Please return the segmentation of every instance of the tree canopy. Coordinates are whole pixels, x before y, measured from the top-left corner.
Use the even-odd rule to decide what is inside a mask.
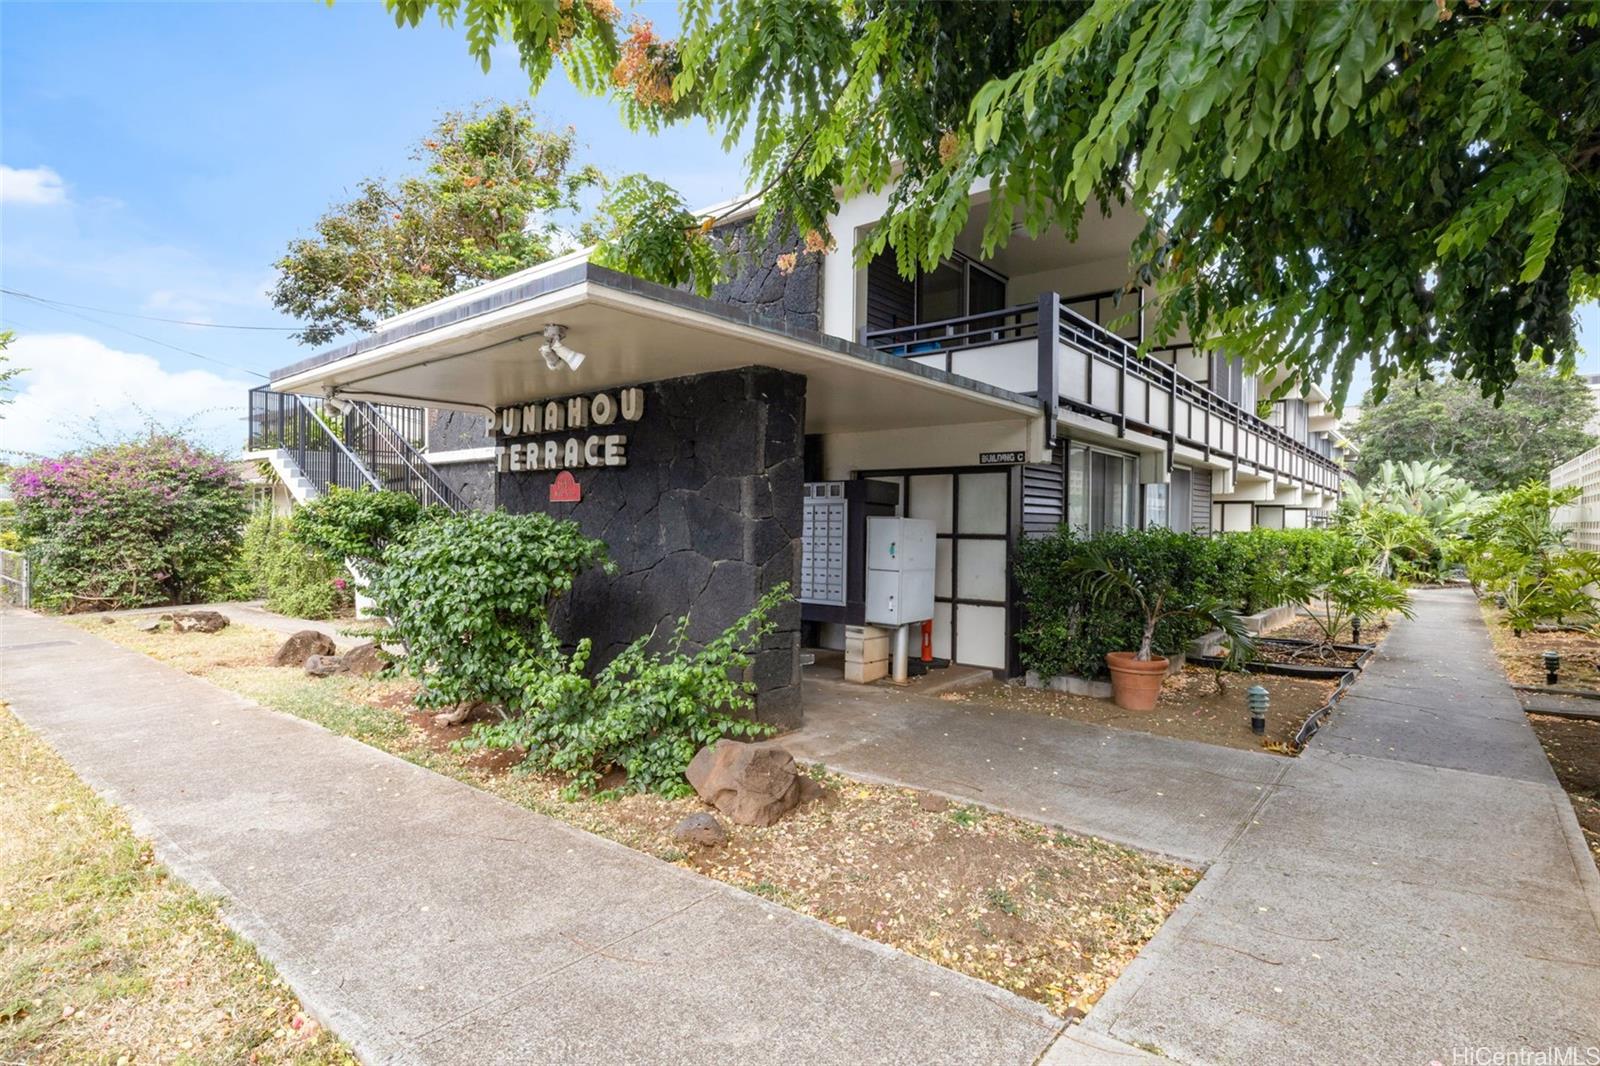
[[[1364,407],[1348,434],[1360,449],[1353,473],[1360,483],[1371,484],[1387,463],[1447,462],[1451,472],[1482,492],[1507,491],[1530,479],[1545,480],[1551,468],[1600,442],[1587,429],[1597,410],[1589,388],[1583,380],[1532,367],[1523,369],[1498,405],[1483,397],[1477,388],[1453,379],[1426,381],[1411,376],[1395,383],[1382,403]]]
[[[1134,276],[1161,294],[1157,342],[1183,328],[1212,347],[1315,380],[1330,376],[1341,403],[1357,364],[1368,360],[1379,398],[1396,375],[1446,366],[1494,396],[1531,360],[1569,368],[1576,357],[1574,307],[1600,293],[1600,4],[1498,0],[1413,0],[1355,4],[1184,0],[1098,0],[916,4],[876,0],[679,0],[681,35],[668,41],[640,18],[626,24],[610,0],[385,0],[399,25],[416,25],[428,11],[464,28],[470,53],[487,68],[495,44],[511,43],[536,90],[559,60],[577,86],[613,98],[637,128],[705,119],[734,147],[748,137],[747,176],[765,222],[786,218],[826,249],[828,216],[840,197],[887,189],[890,209],[859,254],[893,248],[903,273],[931,266],[953,249],[975,182],[991,189],[985,251],[1005,245],[1017,223],[1033,236],[1053,225],[1074,234],[1085,210],[1128,202],[1148,220],[1130,250]],[[674,211],[630,216],[631,268],[669,281],[711,235]]]
[[[276,308],[306,323],[296,338],[310,344],[325,343],[348,329],[369,330],[378,319],[547,260],[595,237],[592,227],[576,220],[582,193],[603,183],[598,169],[575,162],[575,131],[540,127],[528,106],[503,104],[444,114],[412,154],[424,165],[421,173],[392,183],[376,177],[362,180],[353,199],[335,206],[317,222],[314,236],[294,240],[276,265],[279,276],[271,297]]]

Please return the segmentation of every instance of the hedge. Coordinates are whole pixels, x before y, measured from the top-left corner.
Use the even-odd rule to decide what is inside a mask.
[[[1071,560],[1092,544],[1116,564],[1137,566],[1142,572],[1165,574],[1185,598],[1211,594],[1235,606],[1242,614],[1252,614],[1283,602],[1282,577],[1295,573],[1331,573],[1356,562],[1355,544],[1341,534],[1323,530],[1255,530],[1212,538],[1158,529],[1107,533],[1086,537],[1065,526],[1048,536],[1024,541],[1018,545],[1015,572],[1025,618],[1017,636],[1023,665],[1043,676],[1069,675],[1103,677],[1107,652],[1137,648],[1142,630],[1140,618],[1123,604],[1093,605],[1069,572]],[[1175,655],[1203,632],[1203,624],[1186,619],[1163,622],[1156,632],[1155,653]]]

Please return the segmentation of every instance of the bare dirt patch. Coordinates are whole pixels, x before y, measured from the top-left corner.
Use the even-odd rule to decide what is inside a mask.
[[[1287,754],[1295,733],[1308,716],[1330,698],[1336,682],[1263,675],[1222,674],[1220,691],[1217,671],[1190,666],[1166,679],[1157,708],[1151,712],[1126,711],[1108,700],[1028,688],[1016,682],[987,682],[940,695],[940,699],[995,705],[1104,726],[1130,729],[1157,735],[1248,750],[1270,750]],[[1270,700],[1265,734],[1259,737],[1251,731],[1245,691],[1256,683],[1266,687]]]
[[[81,782],[62,760],[0,704],[0,911],[0,1063],[234,1063],[355,1064],[347,1050],[309,1018],[273,970],[223,923],[215,903],[196,894],[157,863],[149,843],[134,836],[125,819]]]
[[[414,683],[397,679],[308,678],[301,671],[257,666],[205,667],[182,642],[194,636],[138,634],[126,627],[90,630],[161,659],[177,654],[199,674],[286,713],[296,714],[532,809],[1038,1001],[1063,1017],[1074,1017],[1094,1003],[1197,881],[1200,873],[1092,838],[1056,833],[1034,823],[965,806],[925,811],[915,791],[861,783],[816,769],[825,793],[771,828],[728,825],[729,842],[711,849],[674,842],[670,831],[685,815],[707,809],[700,801],[640,794],[563,800],[563,779],[519,771],[514,753],[459,753],[451,747],[470,727],[438,725],[410,704]],[[1244,686],[1230,689],[1240,701]]]
[[[1535,714],[1528,717],[1563,788],[1568,794],[1581,829],[1596,863],[1600,868],[1600,722],[1589,722]]]
[[[1361,625],[1360,641],[1353,640],[1351,628],[1348,624],[1341,628],[1335,642],[1373,644],[1380,643],[1391,631],[1394,619],[1400,616],[1395,615],[1374,619],[1364,619]],[[1270,637],[1315,640],[1322,640],[1324,635],[1321,629],[1310,619],[1302,616],[1283,625],[1270,629],[1261,635]]]
[[[1480,601],[1496,652],[1511,682],[1516,685],[1546,685],[1546,674],[1542,658],[1544,651],[1556,651],[1561,659],[1558,686],[1600,693],[1600,636],[1587,632],[1559,630],[1525,632],[1519,638],[1503,621],[1503,613],[1487,601]]]

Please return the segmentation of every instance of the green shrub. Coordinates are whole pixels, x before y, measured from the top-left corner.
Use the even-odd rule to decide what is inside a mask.
[[[327,493],[295,510],[291,532],[293,538],[309,549],[329,558],[354,560],[360,563],[370,563],[380,558],[383,549],[429,513],[412,494],[392,491],[354,490],[334,486]]]
[[[105,609],[203,601],[222,594],[237,556],[248,502],[242,483],[224,458],[173,435],[153,434],[145,438],[38,461],[11,471],[10,480],[17,506],[15,532],[28,543],[33,566],[34,602],[44,607]]]
[[[486,702],[507,716],[521,712],[526,706],[528,672],[541,669],[563,672],[565,660],[549,619],[552,606],[569,591],[578,573],[598,565],[609,567],[604,543],[583,536],[576,524],[542,514],[514,515],[501,512],[467,512],[417,524],[386,548],[368,591],[406,649],[405,668],[423,684],[417,700],[424,708]]]
[[[1358,563],[1331,571],[1307,571],[1293,575],[1287,585],[1288,599],[1306,614],[1317,631],[1316,644],[1319,650],[1326,652],[1355,621],[1377,618],[1395,611],[1410,619],[1414,615],[1405,588],[1397,581],[1381,575],[1368,565]]]
[[[288,616],[309,619],[331,619],[349,608],[353,599],[350,574],[339,561],[307,549],[290,534],[295,519],[275,516],[270,509],[263,508],[253,515],[244,533],[243,560],[248,574],[248,594],[265,598],[268,609]]]
[[[1097,555],[1111,566],[1138,572],[1149,580],[1179,591],[1178,596],[1219,595],[1225,582],[1217,540],[1159,529],[1109,533],[1084,538],[1065,525],[1050,536],[1019,543],[1015,569],[1026,613],[1018,638],[1024,665],[1044,676],[1071,674],[1093,678],[1105,674],[1104,656],[1109,652],[1138,650],[1144,638],[1145,617],[1131,600],[1093,597],[1077,567],[1086,550]],[[1188,615],[1162,618],[1152,634],[1151,648],[1156,655],[1170,655],[1182,650],[1209,626]]]
[[[1098,603],[1075,569],[1086,550],[1102,557],[1108,567],[1137,572],[1145,582],[1166,587],[1179,602],[1189,606],[1213,600],[1246,615],[1288,602],[1290,576],[1301,574],[1329,575],[1357,562],[1356,546],[1345,536],[1326,530],[1255,530],[1210,538],[1158,529],[1107,533],[1087,538],[1064,526],[1049,536],[1019,543],[1015,571],[1026,616],[1017,636],[1024,665],[1044,676],[1071,674],[1093,678],[1105,674],[1104,657],[1110,651],[1132,651],[1141,647],[1145,619],[1130,597],[1108,597]],[[1154,655],[1170,656],[1185,649],[1191,641],[1213,626],[1190,613],[1158,622],[1151,641]]]
[[[591,648],[586,638],[570,658],[526,661],[512,673],[525,688],[522,715],[478,725],[462,747],[524,748],[529,768],[570,775],[567,796],[593,790],[613,768],[627,772],[626,790],[677,796],[692,792],[684,774],[696,751],[725,737],[756,737],[771,733],[774,727],[747,717],[754,704],[754,685],[742,678],[758,646],[774,627],[768,615],[789,597],[786,585],[767,592],[754,609],[695,654],[684,651],[689,617],[682,617],[666,650],[654,653],[645,650],[655,633],[641,636],[592,678],[584,675]]]

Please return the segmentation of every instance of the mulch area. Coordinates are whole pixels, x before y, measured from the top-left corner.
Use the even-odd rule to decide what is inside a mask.
[[[1528,717],[1563,788],[1568,794],[1585,839],[1600,869],[1600,722],[1589,722],[1532,714]]]
[[[1331,697],[1336,682],[1254,674],[1223,673],[1190,665],[1165,680],[1157,707],[1152,713],[1127,711],[1106,700],[1026,687],[1016,682],[989,682],[942,694],[939,698],[951,701],[985,703],[1098,725],[1131,729],[1162,736],[1248,750],[1265,750],[1294,755],[1293,736],[1308,716]],[[1268,689],[1270,701],[1265,734],[1259,737],[1251,731],[1245,691],[1257,683]]]
[[[1600,636],[1587,632],[1562,630],[1525,632],[1519,638],[1502,620],[1502,613],[1487,601],[1481,601],[1496,652],[1512,684],[1545,686],[1546,676],[1542,656],[1545,651],[1556,651],[1561,659],[1558,686],[1600,693]]]

